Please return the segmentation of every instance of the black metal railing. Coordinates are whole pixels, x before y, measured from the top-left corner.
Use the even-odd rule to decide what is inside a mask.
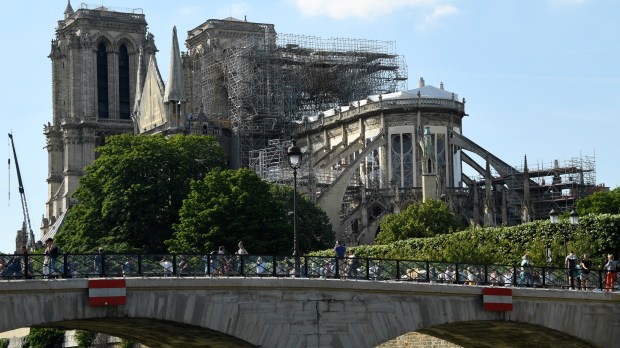
[[[292,256],[269,255],[233,255],[211,254],[204,255],[186,254],[59,254],[55,258],[42,254],[0,255],[0,275],[2,279],[90,278],[99,277],[201,277],[210,276],[247,277],[293,277],[295,273],[295,260]],[[533,267],[527,272],[517,265],[500,265],[369,258],[344,258],[309,256],[301,256],[300,261],[300,275],[306,278],[334,278],[358,280],[382,280],[471,285],[511,286],[542,288],[594,290],[613,290],[619,288],[619,282],[613,271],[613,286],[606,286],[607,270],[591,270],[586,280],[586,274],[577,270],[571,283],[568,269],[552,267]]]

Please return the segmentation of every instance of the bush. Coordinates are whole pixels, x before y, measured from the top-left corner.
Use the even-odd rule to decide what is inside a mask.
[[[537,221],[516,226],[505,227],[473,228],[462,231],[425,238],[413,238],[385,244],[365,245],[353,247],[356,256],[362,257],[456,262],[499,264],[516,264],[527,251],[530,255],[533,265],[544,266],[564,267],[565,250],[574,251],[578,256],[588,253],[597,269],[603,266],[607,254],[617,254],[620,249],[620,215],[601,214],[583,216],[576,229],[566,220],[561,221],[556,227],[546,220]],[[333,249],[311,253],[316,256],[334,256]],[[552,257],[551,262],[547,262],[546,247],[551,249]]]
[[[64,340],[65,331],[63,330],[48,328],[31,328],[30,332],[28,336],[29,340],[29,347],[36,348],[58,348],[62,347]]]
[[[76,330],[75,335],[75,339],[78,344],[79,348],[88,348],[92,346],[95,341],[95,339],[97,335],[97,333],[91,331],[81,330]]]

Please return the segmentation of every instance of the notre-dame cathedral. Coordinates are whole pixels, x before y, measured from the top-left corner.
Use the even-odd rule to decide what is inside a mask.
[[[176,29],[172,28],[172,49],[169,56],[167,82],[162,79],[156,57],[157,49],[153,35],[148,32],[146,19],[141,10],[119,10],[83,5],[75,11],[69,1],[51,44],[53,99],[52,121],[44,126],[48,153],[48,196],[41,229],[42,239],[55,233],[71,204],[71,197],[85,168],[95,160],[97,147],[103,145],[107,136],[121,133],[144,134],[202,134],[215,136],[223,147],[231,168],[250,167],[267,180],[292,183],[291,169],[286,165],[286,149],[294,138],[303,153],[303,164],[300,169],[300,189],[327,211],[337,236],[349,243],[372,243],[384,214],[401,211],[409,204],[430,199],[443,199],[461,219],[475,225],[509,225],[548,217],[549,210],[569,211],[575,200],[597,189],[592,158],[577,159],[565,165],[557,162],[551,167],[529,168],[525,158],[521,170],[511,166],[463,135],[462,121],[465,113],[465,99],[440,87],[427,85],[421,77],[415,89],[407,90],[407,70],[403,57],[393,52],[394,43],[356,39],[330,39],[277,33],[273,24],[254,23],[232,18],[207,20],[187,33],[185,53],[179,47]]]

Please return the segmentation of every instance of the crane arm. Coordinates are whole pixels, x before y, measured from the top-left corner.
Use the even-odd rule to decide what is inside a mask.
[[[30,250],[33,250],[35,245],[34,238],[34,234],[31,225],[30,220],[26,198],[22,179],[17,157],[13,137],[11,132],[8,135],[11,141],[15,165],[16,170],[18,179],[19,189],[24,217],[24,226],[28,233],[28,238],[26,247]]]

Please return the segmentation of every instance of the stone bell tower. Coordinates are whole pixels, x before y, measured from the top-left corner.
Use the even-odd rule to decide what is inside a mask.
[[[131,113],[137,87],[138,55],[141,48],[156,51],[154,44],[146,47],[147,23],[141,9],[127,10],[117,10],[105,7],[88,8],[84,3],[75,12],[68,1],[63,19],[58,21],[55,38],[51,43],[50,57],[52,64],[52,96],[53,100],[52,121],[44,126],[48,153],[48,196],[41,229],[43,235],[56,232],[55,222],[63,217],[70,204],[70,196],[77,186],[84,168],[95,160],[95,148],[103,144],[107,135],[133,132]]]

